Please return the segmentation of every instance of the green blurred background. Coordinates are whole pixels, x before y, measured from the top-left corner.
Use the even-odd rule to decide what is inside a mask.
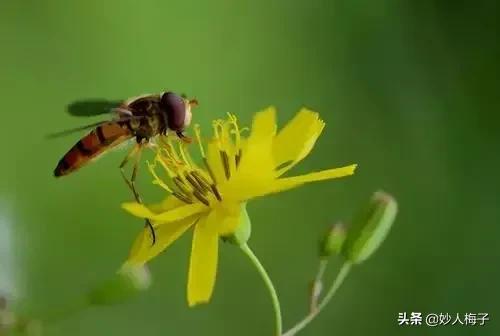
[[[143,223],[121,211],[119,204],[131,198],[117,167],[125,152],[114,152],[76,174],[56,181],[51,172],[62,154],[77,140],[79,134],[49,141],[45,135],[90,122],[65,115],[65,104],[85,97],[120,98],[169,89],[196,97],[201,103],[193,118],[204,126],[226,112],[235,112],[246,125],[254,112],[270,104],[278,106],[280,124],[286,122],[303,104],[320,111],[328,126],[311,156],[294,170],[294,174],[357,162],[360,169],[354,177],[312,185],[250,203],[249,209],[254,229],[251,244],[269,271],[281,296],[286,327],[302,317],[307,307],[307,284],[316,269],[316,240],[330,222],[348,219],[379,187],[397,196],[401,212],[387,241],[371,260],[355,269],[326,311],[304,331],[302,335],[498,335],[500,281],[498,237],[500,233],[497,191],[499,160],[498,1],[295,1],[19,1],[0,1],[0,92],[2,111],[0,186],[0,291],[17,300],[21,306],[43,311],[72,300],[114,273]],[[76,316],[45,326],[45,335],[272,335],[273,323],[271,305],[262,281],[236,247],[223,245],[218,280],[212,303],[189,310],[185,297],[190,233],[150,264],[155,281],[150,291],[120,306],[90,309]],[[450,326],[435,328],[397,326],[397,312],[490,313],[491,320],[483,327]],[[161,195],[144,172],[138,184],[146,199],[157,201]]]

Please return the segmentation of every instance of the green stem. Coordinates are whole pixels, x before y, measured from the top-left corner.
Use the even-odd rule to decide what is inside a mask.
[[[350,262],[345,262],[342,266],[337,276],[333,282],[330,288],[322,301],[319,305],[318,308],[311,312],[303,319],[299,322],[293,327],[283,334],[283,336],[293,336],[306,327],[324,308],[330,301],[349,273],[352,265]]]
[[[271,280],[265,269],[260,262],[253,252],[248,246],[247,244],[241,244],[240,247],[242,251],[246,254],[257,270],[261,276],[264,281],[269,292],[271,297],[275,315],[275,327],[277,336],[282,336],[282,319],[279,299],[278,298],[277,293]]]
[[[318,270],[315,278],[312,284],[310,299],[310,312],[311,312],[317,309],[318,304],[318,300],[320,296],[323,289],[323,280],[324,274],[328,265],[328,259],[326,258],[322,258],[319,263]]]
[[[87,309],[91,305],[86,297],[82,297],[70,302],[69,302],[62,306],[57,307],[48,313],[45,313],[41,320],[48,323],[56,322],[61,321],[79,313]]]

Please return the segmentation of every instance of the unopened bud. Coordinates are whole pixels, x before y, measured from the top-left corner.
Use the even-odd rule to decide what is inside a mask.
[[[322,238],[319,245],[319,251],[320,257],[326,258],[332,255],[338,255],[341,251],[346,237],[346,233],[345,228],[343,224],[339,222],[339,223],[334,224]]]
[[[88,296],[90,303],[96,305],[110,305],[122,302],[146,290],[150,287],[152,280],[149,271],[145,265],[140,265],[140,266],[125,264],[115,275],[115,276],[90,292]]]
[[[346,259],[354,263],[361,263],[372,255],[382,243],[388,234],[397,214],[398,208],[397,203],[392,196],[384,192],[379,191],[374,194],[366,207],[358,215],[354,220],[351,228],[349,228],[346,239],[343,245],[342,252]]]

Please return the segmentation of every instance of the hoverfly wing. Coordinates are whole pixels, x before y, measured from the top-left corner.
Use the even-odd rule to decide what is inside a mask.
[[[104,120],[106,121],[102,121],[95,123],[86,125],[65,130],[57,132],[52,133],[47,135],[46,138],[56,138],[68,135],[76,132],[90,129],[95,128],[102,125],[111,122],[108,120]]]
[[[86,125],[65,130],[53,133],[47,135],[46,138],[51,139],[60,137],[68,135],[77,132],[85,130],[93,129],[106,124],[114,122],[119,122],[128,121],[134,119],[140,119],[144,118],[144,116],[140,116],[127,115],[119,117],[118,117],[111,120],[106,120]],[[122,112],[118,112],[116,113],[120,113]]]
[[[114,100],[98,99],[87,99],[75,101],[71,103],[67,106],[67,112],[71,115],[79,117],[94,116],[110,113],[112,113],[115,108],[118,108],[123,101]]]
[[[66,110],[70,115],[80,117],[87,117],[108,114],[111,116],[113,121],[128,120],[135,118],[132,113],[121,106],[122,101],[101,99],[85,99],[72,102],[67,106]],[[71,134],[76,132],[94,128],[110,122],[111,118],[110,119],[70,129],[49,134],[45,137],[50,138],[55,138]]]

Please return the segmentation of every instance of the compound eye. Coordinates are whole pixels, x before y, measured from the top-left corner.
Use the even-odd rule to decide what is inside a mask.
[[[166,92],[161,96],[160,104],[164,110],[167,116],[168,128],[175,131],[182,130],[185,128],[186,112],[186,104],[184,99],[180,96],[172,92]]]

